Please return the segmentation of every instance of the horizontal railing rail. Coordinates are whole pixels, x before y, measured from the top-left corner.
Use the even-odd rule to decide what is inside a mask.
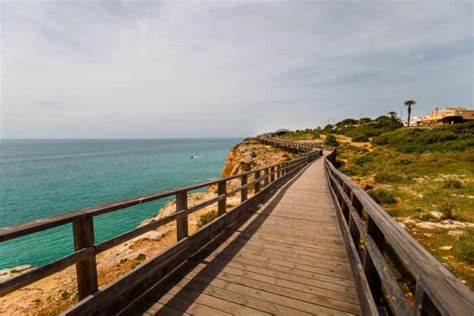
[[[321,146],[316,144],[306,143],[297,142],[278,138],[273,138],[261,136],[262,137],[258,137],[248,138],[251,140],[257,141],[261,143],[270,145],[281,148],[286,150],[295,152],[300,153],[309,153],[313,150],[317,149],[321,149]]]
[[[334,161],[336,152],[334,150],[330,155],[326,156],[325,163],[326,172],[333,196],[341,215],[340,217],[348,239],[350,239],[359,257],[354,260],[362,263],[364,273],[370,288],[370,293],[362,293],[372,296],[377,307],[397,315],[472,315],[474,308],[474,294],[454,276],[413,238],[362,189],[336,168],[331,161]],[[414,303],[410,303],[394,274],[394,268],[400,274],[411,274],[416,282],[414,289]],[[394,251],[398,263],[394,264],[389,262]],[[363,291],[364,287],[358,290]]]
[[[304,156],[285,162],[263,167],[231,176],[208,181],[196,184],[116,202],[110,203],[60,215],[45,218],[0,230],[0,242],[2,242],[63,225],[72,223],[74,243],[74,253],[48,264],[28,271],[4,282],[0,283],[0,297],[51,275],[71,265],[76,265],[77,282],[79,298],[81,300],[99,291],[98,286],[96,256],[104,251],[166,224],[176,221],[177,242],[167,254],[177,252],[177,248],[183,247],[183,240],[188,239],[188,215],[215,203],[217,203],[218,218],[227,213],[227,198],[236,194],[240,194],[240,206],[257,196],[275,183],[285,181],[308,164],[322,155],[322,150],[312,150]],[[94,240],[94,217],[140,204],[146,203],[173,196],[176,200],[176,212],[97,244]],[[217,186],[216,197],[188,208],[188,192],[210,186]],[[240,179],[240,185],[228,191],[228,181]],[[249,197],[250,189],[253,189],[253,196]],[[207,225],[197,231],[205,229]]]

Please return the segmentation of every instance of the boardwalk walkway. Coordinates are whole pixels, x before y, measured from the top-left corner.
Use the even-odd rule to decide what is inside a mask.
[[[171,275],[134,301],[121,313],[124,315],[187,315],[191,314],[208,315],[238,314],[253,315],[272,314],[285,315],[358,314],[360,310],[354,281],[325,176],[323,159],[318,159],[298,176],[284,187],[257,212],[248,214],[238,226],[228,228],[225,233],[201,251]]]

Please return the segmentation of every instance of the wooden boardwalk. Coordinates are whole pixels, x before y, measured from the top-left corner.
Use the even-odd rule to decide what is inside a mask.
[[[361,314],[354,280],[325,175],[323,159],[319,159],[286,185],[272,198],[255,213],[249,213],[240,223],[229,228],[219,237],[165,279],[143,294],[122,311],[122,315],[220,315],[227,314],[250,315],[275,314],[282,315]]]

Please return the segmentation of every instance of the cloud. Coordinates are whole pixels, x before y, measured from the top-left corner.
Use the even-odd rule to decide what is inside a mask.
[[[52,1],[23,2],[3,1],[1,5],[2,82],[1,87],[1,137],[134,137],[243,136],[281,127],[300,128],[326,124],[329,117],[340,119],[349,116],[374,116],[393,110],[397,111],[405,99],[414,97],[418,102],[414,112],[424,113],[437,106],[456,105],[472,106],[473,96],[472,1],[422,1],[402,2],[376,1],[352,2],[330,1],[234,2],[202,1],[197,2],[137,1]]]

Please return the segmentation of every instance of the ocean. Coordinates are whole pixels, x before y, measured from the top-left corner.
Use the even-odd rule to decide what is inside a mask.
[[[0,140],[0,229],[45,217],[64,213],[117,200],[143,195],[219,177],[228,151],[235,144],[242,139],[187,139],[105,140]],[[0,243],[0,269],[26,264],[41,266],[73,252],[72,225],[68,224],[56,228]],[[136,227],[140,222],[156,214],[168,199],[140,205],[96,217],[94,221],[96,243],[105,240]]]

